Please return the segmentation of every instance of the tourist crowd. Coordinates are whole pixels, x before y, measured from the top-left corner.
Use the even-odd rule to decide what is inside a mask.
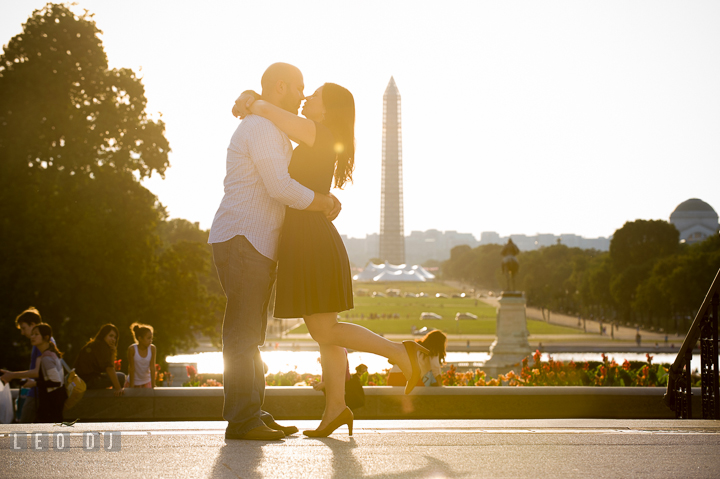
[[[120,333],[117,327],[110,323],[103,325],[95,335],[81,349],[73,366],[75,372],[66,364],[54,338],[51,326],[43,322],[39,311],[31,306],[16,317],[15,323],[21,334],[29,340],[32,347],[29,369],[24,371],[14,371],[1,370],[0,380],[6,385],[13,379],[21,379],[22,387],[17,410],[17,420],[21,423],[60,423],[63,419],[63,412],[68,396],[67,387],[71,377],[78,376],[73,380],[83,383],[87,389],[100,389],[113,388],[115,396],[123,395],[125,388],[153,388],[155,384],[156,360],[157,354],[156,347],[152,344],[154,332],[152,326],[133,322],[130,328],[135,342],[126,350],[129,367],[128,375],[120,371],[116,371],[117,349]]]

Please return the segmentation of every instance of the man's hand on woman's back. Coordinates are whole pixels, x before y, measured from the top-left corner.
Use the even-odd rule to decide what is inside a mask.
[[[341,212],[342,206],[339,200],[331,193],[327,194],[333,203],[333,207],[330,211],[326,212],[326,216],[330,221],[334,221],[334,220],[339,214]]]

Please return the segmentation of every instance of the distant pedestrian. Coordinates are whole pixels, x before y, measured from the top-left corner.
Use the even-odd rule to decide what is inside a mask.
[[[57,423],[63,420],[63,408],[67,395],[64,387],[64,376],[62,364],[60,360],[62,356],[52,338],[52,328],[47,324],[41,322],[32,326],[29,337],[33,349],[37,349],[38,354],[36,358],[35,367],[31,370],[20,372],[4,372],[2,377],[3,381],[15,378],[35,378],[36,388],[37,393],[35,397],[33,422],[40,423]]]
[[[20,413],[19,423],[35,423],[37,407],[37,397],[38,391],[35,379],[38,378],[40,365],[38,360],[41,355],[41,351],[36,347],[32,346],[30,367],[27,371],[13,372],[9,372],[4,370],[0,370],[4,374],[0,378],[7,383],[13,379],[26,379],[27,381],[21,390],[21,396],[24,391],[27,391]],[[36,325],[42,323],[40,312],[35,307],[30,307],[18,315],[14,321],[21,334],[30,340],[32,331]],[[56,341],[51,337],[51,343]]]
[[[641,345],[641,335],[639,331],[638,331],[635,338],[637,346],[640,347]]]
[[[138,388],[155,388],[156,348],[152,343],[154,331],[152,326],[141,324],[136,322],[129,326],[136,342],[128,347],[127,354],[129,368],[128,369],[128,376],[125,383],[125,387]]]
[[[52,330],[49,324],[41,323],[34,327],[31,336],[31,344],[41,350],[40,363],[40,371],[37,379],[38,391],[38,404],[36,422],[41,423],[61,423],[63,419],[63,407],[68,395],[64,386],[64,373],[61,361],[62,354],[52,340]]]

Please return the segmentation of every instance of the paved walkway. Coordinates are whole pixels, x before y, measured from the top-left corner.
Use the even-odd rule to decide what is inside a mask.
[[[605,478],[630,477],[717,477],[720,470],[720,421],[629,420],[427,420],[423,421],[356,421],[354,437],[348,437],[345,427],[328,439],[311,439],[296,435],[277,442],[227,441],[223,438],[224,422],[114,423],[78,424],[71,428],[46,425],[0,425],[0,461],[3,477],[101,477],[105,479],[135,477],[210,478],[463,478],[486,477],[522,478],[584,477]],[[71,431],[69,452],[13,450],[13,432],[51,431]],[[100,451],[86,452],[81,447],[84,432],[121,431],[121,448],[119,452]],[[295,421],[301,429],[314,427],[318,421]]]

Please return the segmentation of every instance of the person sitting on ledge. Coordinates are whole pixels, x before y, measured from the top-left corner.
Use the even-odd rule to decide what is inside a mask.
[[[116,326],[108,323],[102,326],[94,338],[89,341],[81,350],[75,364],[76,374],[85,381],[88,389],[105,389],[113,386],[115,396],[121,396],[124,392],[125,374],[119,371],[115,371],[114,364],[117,354],[117,345],[119,337],[119,332]]]
[[[128,373],[128,377],[125,383],[125,387],[140,388],[155,388],[155,381],[156,347],[152,344],[154,331],[152,326],[135,322],[130,327],[136,342],[129,346],[127,353],[129,368]]]
[[[422,339],[416,340],[423,347],[430,351],[430,355],[418,354],[418,359],[422,371],[428,371],[418,383],[418,386],[422,385],[427,386],[441,386],[437,379],[441,373],[441,366],[445,359],[447,343],[447,337],[442,331],[434,330],[425,335]],[[403,375],[398,366],[394,365],[388,374],[387,386],[401,386],[405,384]]]

